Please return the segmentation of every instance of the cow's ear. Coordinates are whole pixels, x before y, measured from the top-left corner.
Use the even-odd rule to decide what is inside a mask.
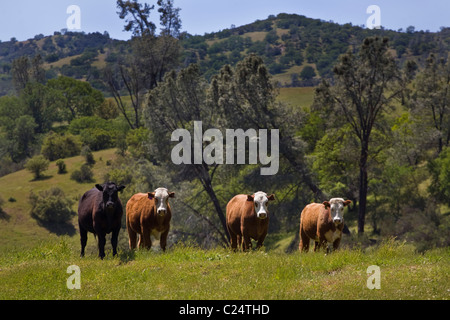
[[[126,188],[124,187],[126,186],[122,185],[118,187],[117,188],[118,191],[122,191],[122,190]]]
[[[324,201],[323,204],[325,207],[325,208],[329,208],[330,207],[330,203],[328,201]]]
[[[274,201],[275,199],[275,198],[274,194],[270,194],[272,195],[268,196],[268,200],[270,201]]]
[[[247,201],[254,201],[254,195],[247,195]]]
[[[103,192],[103,186],[99,184],[96,184],[95,186],[99,191]]]
[[[174,192],[170,192],[169,195],[170,198],[175,198],[175,193]]]
[[[352,203],[352,201],[350,200],[345,200],[344,203],[344,207]]]
[[[155,196],[155,192],[149,192],[148,195],[148,197],[151,201]]]

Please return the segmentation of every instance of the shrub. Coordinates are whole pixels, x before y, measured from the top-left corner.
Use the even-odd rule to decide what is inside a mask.
[[[41,192],[37,195],[31,192],[29,199],[32,208],[31,212],[33,217],[44,222],[48,222],[63,223],[67,222],[76,214],[72,210],[73,201],[66,197],[64,193],[61,189],[57,187],[52,188]]]
[[[86,164],[90,166],[95,164],[96,162],[94,158],[93,154],[89,146],[84,146],[82,150],[81,155],[85,157],[86,163]]]
[[[34,174],[34,177],[36,180],[40,178],[43,171],[47,170],[50,162],[43,157],[45,156],[39,155],[28,160],[26,164],[25,163],[25,168]]]
[[[58,168],[58,174],[63,174],[67,173],[67,170],[65,162],[61,159],[60,159],[56,161],[56,164]]]
[[[71,180],[73,180],[79,183],[88,182],[93,182],[93,172],[88,164],[84,164],[80,169],[81,170],[76,170],[72,172],[71,176]]]
[[[304,80],[309,80],[315,77],[316,75],[314,68],[310,66],[305,66],[302,71],[301,70],[300,77]]]
[[[428,168],[431,174],[431,184],[427,190],[441,203],[450,206],[450,148],[445,148],[441,153],[438,158],[428,163]]]
[[[78,137],[70,134],[62,135],[57,134],[51,131],[45,138],[42,145],[41,152],[48,160],[53,161],[73,156],[79,155],[81,150],[81,143]]]
[[[89,146],[90,149],[96,151],[100,150],[107,149],[114,147],[114,133],[98,128],[99,129],[93,128],[89,128],[81,131],[80,136],[83,144]]]

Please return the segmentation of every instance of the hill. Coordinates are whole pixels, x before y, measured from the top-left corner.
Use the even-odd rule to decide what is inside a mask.
[[[408,28],[408,33],[389,30],[371,30],[349,24],[342,25],[317,19],[313,19],[300,15],[283,13],[276,16],[270,16],[264,20],[258,20],[249,24],[203,35],[181,34],[179,39],[182,49],[179,63],[182,68],[192,63],[198,63],[208,79],[213,75],[225,64],[234,65],[249,53],[255,53],[261,56],[272,74],[281,86],[311,86],[317,84],[321,77],[331,77],[332,68],[339,55],[358,46],[365,37],[376,35],[388,37],[391,41],[391,47],[400,64],[407,59],[413,58],[422,64],[431,51],[445,56],[450,48],[450,28],[444,28],[439,32],[435,33],[423,31],[414,32],[412,28]],[[130,53],[130,41],[122,41],[111,39],[107,33],[98,33],[56,32],[51,36],[37,35],[32,39],[20,42],[14,40],[0,43],[0,96],[13,92],[11,69],[13,60],[25,55],[32,57],[39,54],[45,62],[46,76],[49,79],[62,75],[89,81],[93,87],[109,95],[108,89],[102,81],[102,71],[104,67],[124,60]],[[307,72],[302,71],[307,67]]]

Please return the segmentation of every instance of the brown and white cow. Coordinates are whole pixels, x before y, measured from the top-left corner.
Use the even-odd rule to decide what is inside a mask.
[[[231,241],[231,248],[235,250],[242,245],[242,248],[245,252],[251,248],[251,239],[257,240],[257,248],[261,247],[268,232],[269,218],[269,212],[267,208],[268,201],[275,200],[275,196],[272,193],[269,197],[266,193],[259,191],[252,195],[247,195],[243,194],[237,195],[230,200],[226,208],[226,222]]]
[[[299,251],[309,251],[310,238],[315,241],[315,245],[314,252],[328,244],[332,244],[334,250],[338,249],[341,239],[344,226],[344,220],[343,215],[344,207],[350,204],[351,200],[345,200],[341,198],[333,198],[329,201],[324,201],[322,204],[318,203],[311,203],[304,208],[301,214],[300,225],[300,238]],[[329,249],[327,245],[327,253]]]
[[[136,249],[137,234],[139,234],[139,248],[145,248],[150,249],[152,245],[151,236],[160,241],[160,247],[164,252],[166,248],[167,238],[170,228],[170,223],[172,215],[169,203],[169,199],[175,196],[175,192],[170,192],[165,188],[157,188],[154,192],[144,193],[140,193],[133,195],[127,203],[126,208],[126,223],[129,236],[129,245],[130,249]]]

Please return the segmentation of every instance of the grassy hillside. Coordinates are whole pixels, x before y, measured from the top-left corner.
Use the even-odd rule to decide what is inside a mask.
[[[31,190],[36,194],[51,187],[56,186],[62,189],[67,197],[74,200],[73,210],[76,212],[79,199],[83,193],[93,187],[94,183],[78,183],[70,179],[71,172],[80,168],[84,161],[84,157],[78,156],[72,158],[64,159],[67,166],[68,173],[63,175],[57,174],[57,167],[55,162],[51,162],[48,170],[44,172],[44,178],[36,181],[33,178],[33,174],[26,170],[19,171],[0,178],[0,184],[1,196],[5,202],[2,207],[3,211],[0,221],[0,253],[6,249],[13,247],[18,248],[27,248],[36,244],[36,242],[46,239],[57,240],[57,235],[48,230],[44,227],[39,225],[36,220],[32,218],[30,213],[31,207],[28,200]],[[97,183],[103,183],[103,178],[108,169],[106,162],[115,158],[115,149],[93,152],[96,163],[93,168],[94,178]],[[76,226],[76,217],[72,223]],[[8,201],[10,198],[14,202]],[[76,230],[72,230],[72,235]]]
[[[280,88],[280,93],[277,99],[282,102],[295,106],[302,108],[308,108],[312,105],[314,98],[314,87],[291,87],[289,88]]]
[[[449,299],[450,252],[448,248],[430,251],[423,254],[417,254],[407,245],[388,241],[372,251],[344,250],[326,256],[322,253],[294,254],[282,254],[271,252],[232,253],[225,249],[203,250],[191,247],[178,246],[165,253],[151,251],[121,252],[117,258],[108,257],[103,262],[92,254],[81,260],[77,251],[65,238],[58,241],[43,243],[27,250],[10,251],[0,256],[0,299],[85,299],[89,300],[140,299],[206,299],[211,300],[262,299]],[[81,290],[69,290],[66,286],[68,276],[67,268],[72,265],[80,266]],[[380,289],[368,290],[367,285],[367,268],[372,265],[380,266]]]

